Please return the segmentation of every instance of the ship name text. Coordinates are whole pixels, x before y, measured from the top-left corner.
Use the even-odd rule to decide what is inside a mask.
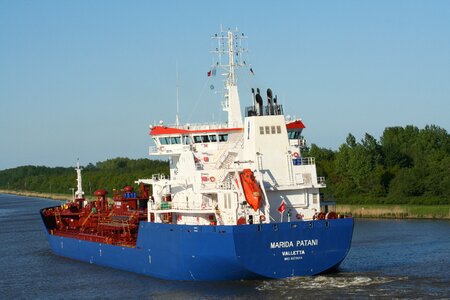
[[[308,246],[318,246],[318,239],[307,239],[307,240],[287,241],[271,242],[270,244],[270,248],[273,249],[289,248],[293,247]]]

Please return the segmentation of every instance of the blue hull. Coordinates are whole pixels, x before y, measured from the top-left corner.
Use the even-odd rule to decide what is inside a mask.
[[[90,263],[133,272],[163,279],[176,280],[230,280],[256,278],[280,278],[313,275],[337,268],[346,256],[350,248],[353,230],[353,218],[322,220],[254,225],[224,226],[202,226],[178,225],[144,222],[140,223],[136,247],[132,248],[105,244],[52,235],[47,232],[47,238],[53,252],[58,255]]]

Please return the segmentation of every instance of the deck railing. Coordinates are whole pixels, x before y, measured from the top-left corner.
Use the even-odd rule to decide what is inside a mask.
[[[296,165],[315,165],[315,158],[313,157],[304,157],[300,158],[294,158],[293,160],[293,164]]]
[[[318,184],[323,185],[325,185],[325,177],[317,177],[317,180]]]

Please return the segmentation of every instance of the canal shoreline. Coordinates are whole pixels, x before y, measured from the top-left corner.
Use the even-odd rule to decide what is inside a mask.
[[[356,218],[375,218],[398,219],[437,219],[450,220],[450,205],[421,205],[399,204],[336,204],[336,211],[346,214],[350,214]]]
[[[71,201],[72,199],[72,195],[68,194],[45,193],[30,191],[16,191],[0,189],[0,194],[9,194],[13,195],[29,197],[42,198],[60,201]],[[88,196],[85,198],[89,200],[94,199],[94,197]]]
[[[351,215],[356,218],[375,218],[398,219],[439,219],[450,220],[450,205],[428,205],[388,204],[342,204],[336,203],[336,211],[342,214]],[[62,201],[70,201],[73,195],[65,194],[42,193],[30,191],[20,191],[4,190],[0,189],[0,194],[10,194],[29,197],[43,198]],[[90,200],[95,198],[87,196],[86,199]]]

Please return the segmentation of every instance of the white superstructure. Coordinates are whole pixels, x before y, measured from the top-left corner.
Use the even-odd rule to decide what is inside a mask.
[[[301,151],[305,144],[301,134],[304,124],[299,120],[287,120],[283,113],[283,108],[268,88],[266,97],[257,89],[252,89],[253,105],[247,108],[243,120],[234,68],[247,66],[238,59],[244,51],[240,46],[239,40],[245,36],[229,30],[213,36],[219,41],[219,47],[213,52],[219,56],[219,61],[212,67],[224,70],[225,82],[225,93],[223,107],[228,114],[228,122],[224,124],[215,123],[182,125],[164,125],[152,126],[150,134],[157,146],[150,148],[150,155],[168,156],[170,163],[170,176],[155,175],[151,178],[137,180],[143,183],[152,185],[153,190],[148,205],[148,218],[160,222],[196,225],[232,225],[250,223],[288,222],[314,218],[320,210],[320,196],[319,189],[325,187],[323,178],[317,177],[314,157],[302,157]],[[244,174],[250,174],[249,181],[244,182]],[[225,64],[220,60],[227,57]]]

